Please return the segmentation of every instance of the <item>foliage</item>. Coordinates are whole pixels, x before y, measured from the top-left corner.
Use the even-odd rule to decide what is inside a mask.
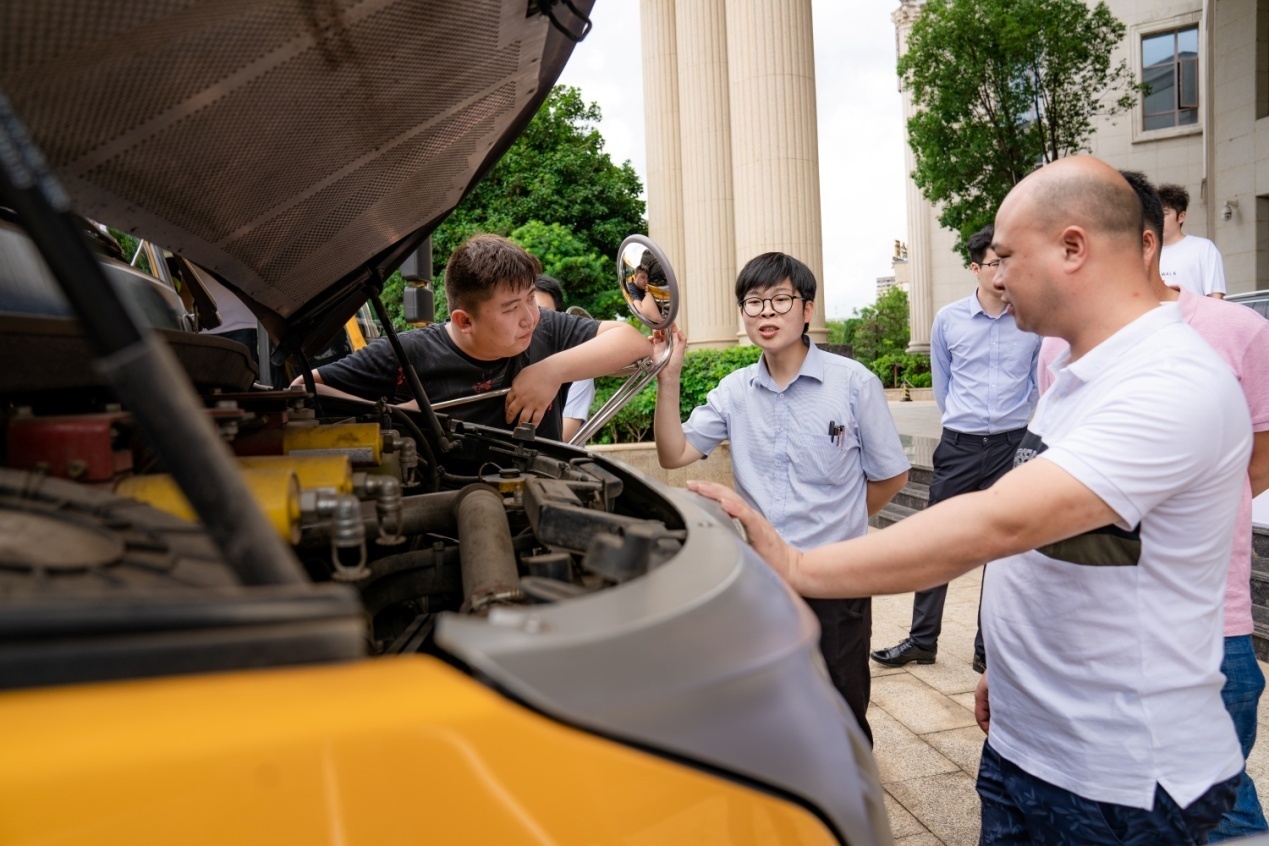
[[[121,246],[123,253],[123,261],[129,262],[136,253],[141,242],[138,238],[113,227],[107,227],[108,232]],[[137,258],[137,268],[147,273],[152,272],[149,263],[148,257],[143,251]]]
[[[735,346],[723,349],[702,349],[689,351],[686,355],[680,381],[680,419],[685,421],[694,408],[705,403],[708,394],[729,373],[756,362],[761,354],[760,348],[753,346]],[[592,443],[625,443],[652,440],[656,390],[655,381],[637,395],[601,430],[592,439]],[[592,408],[592,413],[600,408],[625,379],[616,377],[607,377],[597,380],[596,400]]]
[[[904,353],[909,343],[909,311],[908,294],[896,286],[880,295],[874,305],[856,309],[852,317],[839,321],[832,321],[830,327],[830,343],[851,344],[853,358],[866,366],[871,367],[876,360],[885,356]]]
[[[930,387],[932,383],[929,356],[906,353],[889,353],[874,360],[870,366],[886,388],[898,388],[905,379],[911,387]]]
[[[400,271],[396,271],[384,281],[381,297],[385,308],[392,320],[395,329],[400,333],[412,328],[404,319],[403,294],[406,283]],[[441,322],[448,318],[448,310],[445,289],[439,280],[432,283],[436,321]]]
[[[567,228],[557,223],[547,224],[537,220],[532,220],[510,232],[509,237],[539,259],[543,267],[543,272],[558,279],[564,287],[567,304],[581,304],[597,319],[622,319],[628,312],[625,302],[616,283],[616,274],[613,260],[599,255],[588,247]]]
[[[928,200],[941,206],[940,224],[960,233],[962,244],[976,231],[993,221],[996,209],[1012,187],[1037,166],[1086,150],[1094,116],[1117,114],[1131,108],[1140,89],[1125,61],[1112,65],[1112,54],[1126,30],[1102,1],[1091,7],[1081,0],[928,0],[914,24],[897,70],[911,93],[917,112],[908,122],[909,141],[916,158],[915,180]]]
[[[433,234],[433,251],[437,268],[438,319],[442,319],[443,267],[454,248],[475,232],[490,232],[514,238],[537,256],[564,287],[568,304],[578,304],[597,316],[614,314],[613,301],[619,297],[614,271],[616,250],[627,235],[647,231],[641,181],[630,163],[615,164],[604,150],[604,141],[596,126],[602,116],[598,104],[586,104],[578,88],[565,86],[554,89],[522,134]],[[388,311],[400,314],[399,284],[394,289]]]

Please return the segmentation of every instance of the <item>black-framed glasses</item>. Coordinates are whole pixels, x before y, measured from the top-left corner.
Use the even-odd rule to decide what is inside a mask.
[[[793,306],[794,300],[805,300],[805,298],[796,295],[778,294],[769,298],[748,297],[738,303],[744,314],[750,317],[760,316],[765,310],[766,304],[770,303],[772,311],[778,314],[783,314],[789,312]]]
[[[1001,264],[1001,259],[997,259],[990,262],[985,262],[980,264],[980,267],[985,268],[990,268],[994,270],[999,268]]]

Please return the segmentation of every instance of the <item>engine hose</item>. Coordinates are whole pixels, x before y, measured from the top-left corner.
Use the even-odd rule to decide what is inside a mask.
[[[501,494],[488,485],[468,485],[460,491],[454,506],[460,544],[461,571],[464,596],[463,610],[475,614],[483,613],[490,605],[522,601],[515,554],[507,515]]]

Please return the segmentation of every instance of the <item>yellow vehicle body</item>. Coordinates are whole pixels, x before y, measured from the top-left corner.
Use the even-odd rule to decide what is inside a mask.
[[[269,844],[607,844],[827,844],[837,842],[828,828],[805,808],[763,792],[567,727],[521,707],[436,659],[418,655],[342,665],[13,691],[0,700],[0,842],[9,846],[44,844]]]

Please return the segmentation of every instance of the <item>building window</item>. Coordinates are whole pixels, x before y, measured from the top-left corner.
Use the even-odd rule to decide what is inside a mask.
[[[1143,130],[1152,130],[1197,124],[1198,120],[1199,90],[1198,49],[1198,27],[1194,26],[1177,30],[1143,36],[1141,41],[1143,78],[1148,87],[1143,96]]]

